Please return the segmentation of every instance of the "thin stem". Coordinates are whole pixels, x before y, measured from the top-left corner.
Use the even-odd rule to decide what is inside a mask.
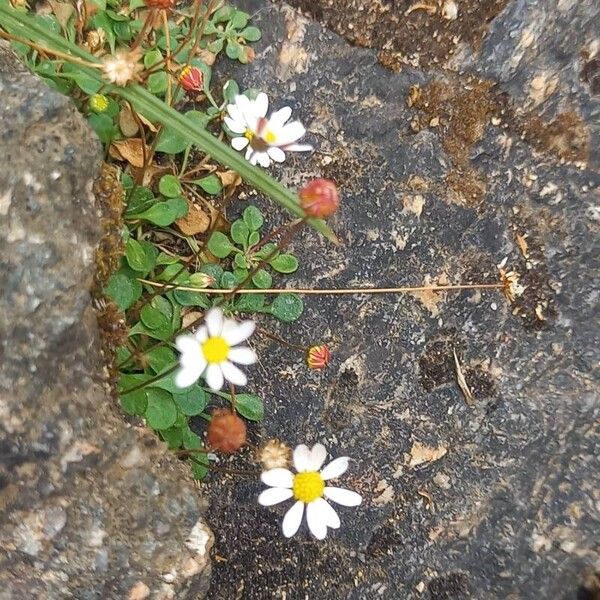
[[[247,294],[270,294],[275,295],[292,293],[304,295],[325,295],[388,294],[419,292],[442,292],[475,289],[499,289],[504,287],[503,283],[464,284],[433,286],[408,286],[384,288],[344,288],[322,289],[292,288],[246,289],[239,289],[234,293]],[[138,277],[139,282],[153,286],[184,291],[193,291],[211,295],[222,294],[231,294],[232,290],[207,289],[156,282]]]
[[[277,335],[261,327],[257,327],[256,332],[263,335],[268,338],[281,344],[303,352],[306,352],[308,348],[307,347],[291,343]]]
[[[1,30],[0,31],[0,37],[9,41],[14,41],[28,46],[44,55],[49,54],[78,65],[97,69],[102,69],[102,64],[95,62],[90,62],[67,53],[64,53],[60,51],[50,49],[37,44],[25,38],[13,35]]]
[[[146,35],[149,26],[154,19],[155,13],[155,9],[150,9],[143,24],[142,28],[139,33],[132,45],[129,51],[134,51],[143,41]]]
[[[162,15],[163,27],[165,38],[166,47],[165,54],[165,63],[166,67],[169,72],[171,71],[171,58],[170,37],[170,33],[167,13],[166,9],[161,11]],[[168,105],[171,105],[172,95],[171,97],[172,87],[172,81],[170,75],[167,78],[167,87],[165,100]]]

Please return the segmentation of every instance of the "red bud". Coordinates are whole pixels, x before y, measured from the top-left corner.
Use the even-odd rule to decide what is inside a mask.
[[[332,215],[338,209],[340,201],[337,188],[333,181],[321,178],[312,181],[299,192],[300,203],[307,216],[318,218],[326,218]]]

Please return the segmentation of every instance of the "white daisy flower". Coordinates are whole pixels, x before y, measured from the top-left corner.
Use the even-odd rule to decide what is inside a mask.
[[[236,96],[234,103],[227,106],[228,116],[224,120],[229,130],[237,135],[231,139],[232,147],[237,150],[246,149],[245,158],[253,165],[258,164],[263,167],[269,167],[272,160],[276,162],[282,162],[286,159],[285,151],[309,151],[313,149],[312,145],[296,143],[306,132],[305,127],[298,121],[287,122],[291,118],[292,109],[286,106],[276,111],[267,117],[269,103],[267,95],[261,91],[255,100],[250,100],[247,96],[241,95]]]
[[[309,529],[316,538],[321,540],[326,537],[328,527],[336,529],[340,527],[340,520],[336,512],[325,498],[344,506],[358,506],[363,498],[357,493],[343,488],[327,486],[326,482],[343,474],[348,469],[349,457],[337,458],[321,469],[328,453],[322,444],[316,444],[310,449],[305,445],[296,446],[293,455],[293,460],[296,474],[284,468],[276,468],[263,472],[261,476],[262,482],[271,487],[260,494],[258,500],[261,505],[270,506],[292,498],[296,501],[285,515],[282,524],[284,537],[292,537],[299,529],[306,505],[306,518]]]
[[[257,359],[255,352],[248,347],[238,345],[251,337],[256,325],[251,321],[238,322],[234,320],[225,318],[220,308],[214,307],[209,310],[205,318],[205,325],[201,326],[193,335],[181,335],[176,340],[176,347],[181,352],[180,359],[181,368],[176,375],[175,382],[178,387],[185,388],[191,385],[203,376],[208,386],[214,390],[220,390],[226,380],[235,385],[240,386],[246,385],[247,377],[234,363],[249,365],[255,363]]]

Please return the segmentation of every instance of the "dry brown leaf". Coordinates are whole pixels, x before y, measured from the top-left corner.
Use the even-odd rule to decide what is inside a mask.
[[[203,313],[199,311],[192,311],[185,313],[182,317],[182,326],[184,329],[186,328],[199,319],[203,316]]]
[[[447,453],[447,448],[442,445],[436,447],[432,447],[418,442],[414,442],[410,452],[410,460],[407,466],[414,467],[425,463],[437,461]]]
[[[222,172],[217,172],[217,175],[221,181],[224,187],[232,186],[238,186],[241,182],[241,178],[235,171],[230,170]]]
[[[165,165],[160,165],[152,164],[147,166],[144,172],[142,183],[142,185],[150,187],[156,177],[172,173],[172,168]],[[142,175],[143,168],[131,166],[130,169],[132,175],[136,181],[139,181]]]
[[[128,104],[124,104],[124,105],[119,113],[119,126],[122,132],[125,137],[132,137],[138,133],[139,127],[132,110]]]
[[[217,55],[213,53],[206,49],[200,49],[196,51],[196,56],[206,64],[211,67],[214,63]]]
[[[428,509],[432,509],[434,504],[432,495],[428,492],[425,490],[417,490],[417,493],[425,499],[425,502]]]
[[[188,205],[188,214],[175,222],[183,234],[190,236],[206,232],[211,223],[211,218],[204,210],[186,198]]]
[[[528,258],[529,256],[528,249],[528,245],[525,236],[521,236],[520,234],[516,233],[515,236],[516,241],[519,248],[524,258]]]
[[[128,139],[113,141],[109,149],[110,156],[118,160],[125,160],[135,167],[142,168],[144,163],[143,144],[142,138],[130,138]]]
[[[66,2],[60,2],[56,0],[48,0],[48,1],[52,8],[54,14],[57,20],[63,29],[66,29],[67,24],[69,20],[75,11],[75,8],[70,4]]]
[[[474,397],[467,383],[461,368],[455,349],[453,347],[453,352],[457,382],[466,402],[469,406],[473,405],[475,401]]]

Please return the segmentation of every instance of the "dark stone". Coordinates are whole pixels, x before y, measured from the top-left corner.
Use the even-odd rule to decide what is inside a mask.
[[[342,528],[320,544],[303,528],[293,540],[284,540],[279,529],[285,507],[261,508],[256,503],[260,482],[212,478],[210,521],[218,533],[211,598],[398,598],[446,597],[501,598],[576,598],[586,572],[598,568],[599,415],[598,382],[599,347],[597,274],[600,268],[598,172],[599,99],[591,93],[594,71],[590,49],[600,9],[597,3],[539,0],[505,2],[486,26],[479,44],[462,46],[438,62],[456,70],[437,70],[430,60],[423,71],[406,64],[398,74],[383,69],[374,50],[356,48],[317,24],[301,20],[286,5],[247,0],[239,3],[253,15],[264,33],[254,62],[234,75],[243,86],[266,90],[277,109],[293,96],[296,116],[306,124],[317,151],[309,157],[294,156],[271,172],[294,188],[315,176],[333,177],[342,189],[343,207],[331,221],[342,242],[336,249],[306,228],[292,245],[302,266],[287,286],[328,287],[418,285],[427,279],[469,283],[498,281],[497,265],[505,256],[528,287],[512,306],[496,291],[387,296],[306,297],[306,312],[296,325],[263,324],[296,344],[329,343],[334,361],[324,372],[308,372],[300,353],[272,344],[261,349],[262,367],[251,370],[250,387],[264,395],[267,413],[264,425],[251,428],[255,443],[277,436],[291,444],[325,442],[333,456],[347,454],[356,459],[342,484],[360,491],[366,500],[359,509],[341,509]],[[410,454],[415,442],[448,450],[442,458],[410,467]],[[453,370],[453,348],[476,400],[471,407],[464,401]],[[280,52],[284,42],[294,61],[283,65]],[[273,205],[258,197],[275,226]],[[325,16],[325,1],[311,3]],[[226,62],[224,77],[231,77],[231,62]],[[380,37],[395,35],[391,25]]]
[[[149,431],[126,424],[104,379],[96,319],[91,307],[90,289],[95,272],[94,253],[101,236],[101,213],[92,193],[93,180],[100,174],[101,145],[68,98],[57,93],[29,73],[5,46],[0,45],[0,154],[4,160],[0,175],[0,350],[0,596],[1,600],[82,598],[116,600],[127,598],[197,598],[204,594],[208,581],[208,552],[213,536],[202,520],[202,504],[188,470],[174,459]],[[171,508],[176,501],[180,509],[175,516]]]

